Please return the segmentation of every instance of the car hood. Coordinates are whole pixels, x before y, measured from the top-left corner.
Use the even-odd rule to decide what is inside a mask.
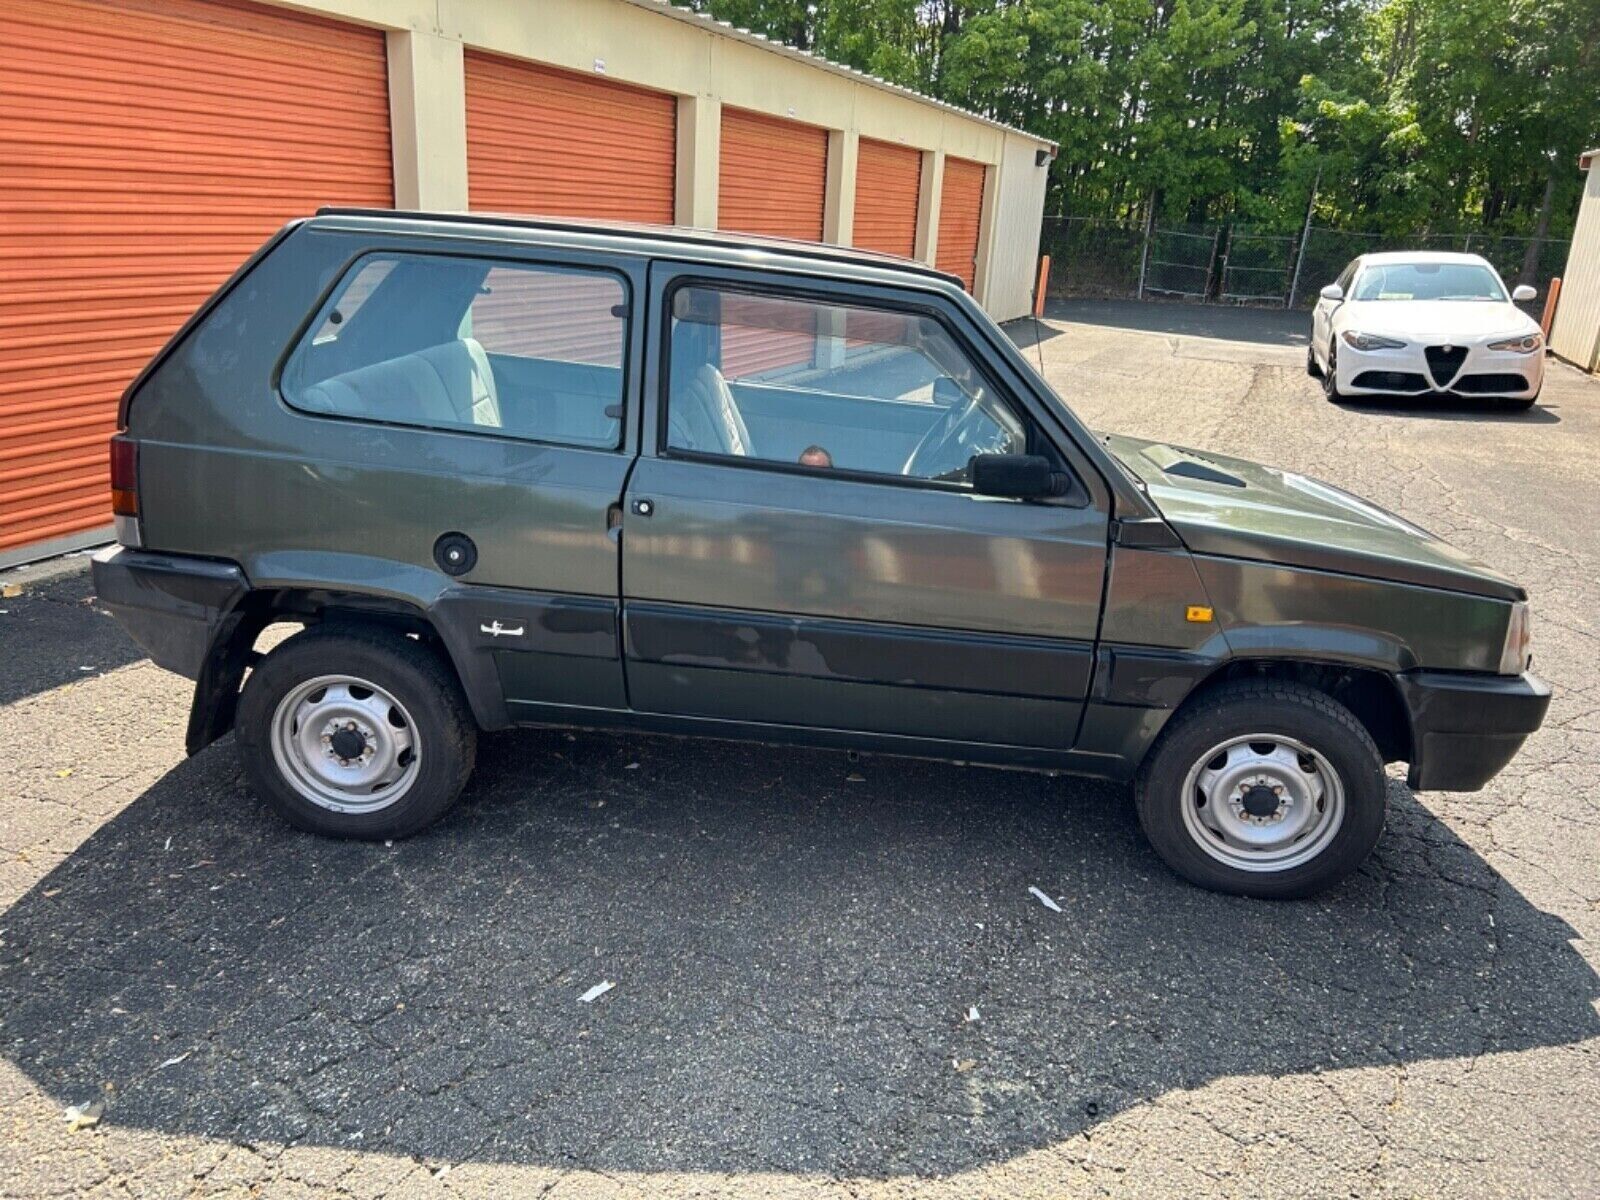
[[[1482,339],[1496,335],[1519,336],[1538,329],[1537,323],[1510,303],[1481,301],[1357,301],[1351,300],[1335,311],[1335,323],[1339,328],[1410,339],[1432,344]]]
[[[1525,599],[1523,588],[1428,532],[1356,496],[1320,481],[1232,457],[1186,450],[1162,443],[1109,434],[1103,443],[1142,482],[1149,497],[1190,551],[1448,589],[1508,600]]]

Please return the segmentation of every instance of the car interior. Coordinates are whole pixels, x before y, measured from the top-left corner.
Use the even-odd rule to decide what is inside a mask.
[[[394,423],[495,432],[543,441],[610,448],[620,443],[625,327],[622,283],[603,272],[496,264],[462,257],[387,255],[359,263],[321,312],[285,368],[284,396],[303,411]],[[678,290],[673,306],[666,427],[667,450],[966,484],[975,453],[1026,453],[1030,440],[1025,423],[1004,403],[942,327],[930,318],[692,287]]]

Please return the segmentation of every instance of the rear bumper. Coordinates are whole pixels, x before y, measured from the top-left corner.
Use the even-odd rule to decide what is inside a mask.
[[[1531,733],[1540,728],[1551,699],[1550,687],[1534,675],[1497,676],[1444,672],[1416,671],[1396,677],[1412,722],[1413,750],[1407,783],[1416,790],[1478,791],[1508,763]]]
[[[134,550],[115,545],[93,556],[92,573],[97,599],[159,666],[197,680],[220,627],[249,589],[243,571],[232,563]]]

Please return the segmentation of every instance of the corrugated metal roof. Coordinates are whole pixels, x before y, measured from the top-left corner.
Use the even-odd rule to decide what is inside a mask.
[[[902,86],[775,40],[673,3],[669,0],[624,0],[624,2],[687,23],[698,25],[710,31],[889,92],[894,93],[980,123],[1028,138],[1054,150],[1058,148],[1057,143],[995,119],[942,101]]]

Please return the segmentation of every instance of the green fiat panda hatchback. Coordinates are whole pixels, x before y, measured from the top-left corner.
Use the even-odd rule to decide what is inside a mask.
[[[1203,886],[1262,897],[1306,896],[1352,873],[1377,843],[1384,820],[1387,762],[1406,761],[1414,789],[1477,790],[1542,722],[1550,692],[1529,670],[1529,612],[1523,589],[1400,518],[1322,482],[1218,455],[1090,433],[953,278],[906,261],[829,247],[682,230],[474,216],[330,210],[282,229],[194,317],[127,390],[111,455],[118,541],[93,563],[98,595],[157,663],[197,680],[186,742],[194,753],[232,729],[252,785],[293,824],[323,834],[390,839],[417,832],[447,810],[469,779],[478,731],[523,725],[607,727],[803,743],[1090,775],[1128,783],[1153,848],[1179,874]],[[261,654],[264,628],[283,621],[305,629]]]

